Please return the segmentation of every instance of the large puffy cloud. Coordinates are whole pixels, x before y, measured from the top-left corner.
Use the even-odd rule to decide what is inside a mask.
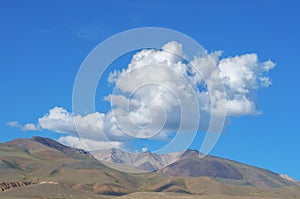
[[[256,54],[248,54],[226,58],[221,58],[222,52],[218,51],[212,53],[194,57],[188,64],[180,57],[184,55],[181,44],[174,42],[170,42],[162,47],[163,51],[157,50],[143,50],[135,54],[127,68],[121,71],[114,71],[109,78],[110,82],[115,84],[115,88],[118,92],[109,96],[112,104],[116,105],[112,112],[116,113],[116,119],[121,123],[124,129],[128,129],[132,135],[148,136],[154,134],[159,128],[157,127],[163,125],[162,131],[172,131],[176,130],[181,122],[184,130],[193,130],[198,119],[195,109],[199,103],[199,111],[201,116],[199,129],[206,130],[210,121],[211,116],[222,116],[226,111],[226,118],[250,115],[256,115],[262,112],[257,109],[254,97],[258,89],[270,86],[271,82],[267,74],[275,65],[272,61],[260,62]],[[160,108],[153,109],[154,105]],[[144,129],[140,126],[148,126]],[[165,123],[161,124],[163,118]],[[166,117],[162,117],[165,113]],[[190,106],[183,106],[187,104]]]
[[[271,61],[260,62],[256,54],[246,54],[233,57],[221,58],[222,53],[219,51],[194,57],[188,64],[183,58],[185,54],[182,45],[176,42],[169,42],[163,46],[162,50],[146,49],[136,53],[127,67],[120,71],[112,71],[108,79],[109,82],[115,85],[114,92],[104,98],[112,104],[111,112],[103,113],[96,112],[85,115],[75,115],[60,107],[56,107],[50,110],[49,113],[38,119],[38,124],[26,124],[23,129],[46,129],[70,135],[60,138],[61,142],[78,145],[77,132],[84,132],[84,139],[92,145],[93,140],[101,146],[109,146],[105,144],[109,140],[120,146],[124,141],[137,138],[167,139],[168,133],[176,131],[180,126],[182,131],[206,130],[212,116],[220,116],[226,112],[226,118],[260,114],[261,110],[257,110],[255,98],[259,89],[272,85],[267,73],[276,65]],[[20,124],[12,122],[8,124],[12,126]]]

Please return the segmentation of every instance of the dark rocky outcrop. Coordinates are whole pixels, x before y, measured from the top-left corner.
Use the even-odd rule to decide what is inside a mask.
[[[14,188],[20,187],[27,186],[34,184],[36,184],[36,183],[29,181],[26,181],[22,182],[4,182],[0,183],[0,189],[1,191],[5,191],[9,189]]]

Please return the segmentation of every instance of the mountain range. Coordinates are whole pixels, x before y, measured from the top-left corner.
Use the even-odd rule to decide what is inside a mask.
[[[178,152],[167,154],[157,154],[149,152],[139,153],[132,153],[123,151],[119,149],[111,149],[109,150],[100,152],[96,156],[97,159],[110,163],[129,165],[145,171],[154,171],[158,173],[173,176],[184,176],[197,177],[206,176],[211,177],[218,181],[240,185],[245,185],[259,187],[269,187],[292,186],[296,184],[296,181],[294,181],[286,175],[280,175],[273,172],[226,159],[212,156],[207,156],[204,158],[200,158],[198,151],[192,150],[188,150],[184,152]]]
[[[0,144],[0,181],[1,185],[0,198],[108,198],[112,197],[131,198],[217,198],[221,195],[225,198],[295,198],[300,198],[300,183],[286,175],[280,175],[268,170],[217,157],[211,156],[200,158],[198,151],[190,150],[168,154],[157,154],[149,152],[137,154],[115,149],[97,152],[96,159],[87,151],[66,146],[48,138],[37,137],[30,139],[18,139]],[[125,170],[133,169],[145,171],[144,173],[129,173],[116,170],[106,166],[110,164]]]
[[[181,155],[184,152],[177,152],[166,154],[158,154],[149,152],[137,153],[133,153],[125,151],[118,149],[113,148],[108,150],[102,151],[100,151],[94,154],[97,159],[106,163],[110,163],[122,165],[128,165],[144,171],[156,171],[172,163],[178,159]]]

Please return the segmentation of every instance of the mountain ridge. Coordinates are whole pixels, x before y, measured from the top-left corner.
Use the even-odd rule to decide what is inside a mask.
[[[57,189],[62,194],[58,197],[69,198],[72,194],[82,198],[89,195],[89,198],[98,198],[104,196],[109,196],[116,197],[122,195],[128,195],[140,192],[146,192],[151,195],[153,192],[173,193],[179,193],[178,198],[182,198],[184,194],[195,195],[195,198],[205,195],[210,196],[219,195],[223,195],[227,197],[237,196],[250,197],[254,194],[258,196],[273,196],[280,193],[280,197],[286,199],[300,196],[300,189],[296,184],[288,183],[284,178],[282,183],[277,186],[272,186],[272,184],[252,184],[244,179],[217,178],[210,176],[206,176],[192,177],[188,175],[169,175],[168,172],[160,172],[183,160],[188,161],[192,159],[199,161],[196,157],[197,152],[187,151],[183,157],[179,158],[174,162],[154,172],[140,173],[136,174],[123,172],[110,168],[96,159],[91,157],[89,153],[80,153],[76,148],[68,147],[48,138],[33,139],[18,139],[8,142],[0,144],[0,174],[2,182],[27,182],[32,184],[26,186],[11,188],[0,193],[0,198],[43,198],[57,198]],[[159,161],[159,154],[154,155],[148,152],[142,156],[149,155]],[[208,157],[214,160],[223,161],[231,161],[224,159],[217,159],[217,157]],[[137,160],[149,160],[141,158]],[[247,169],[252,167],[248,166]]]
[[[240,181],[251,186],[274,187],[299,185],[300,183],[290,177],[288,178],[282,175],[266,169],[244,164],[240,162],[210,155],[200,159],[200,153],[196,150],[188,149],[185,151],[177,152],[166,154],[158,154],[150,152],[136,153],[132,153],[114,148],[97,152],[94,158],[89,152],[82,149],[66,146],[52,139],[38,136],[35,136],[30,139],[19,138],[3,144],[5,145],[18,147],[27,152],[31,152],[26,148],[30,147],[32,152],[45,156],[61,157],[62,153],[63,155],[77,159],[89,159],[95,161],[99,160],[104,164],[109,163],[113,165],[126,165],[125,170],[129,169],[131,167],[149,172],[155,172],[161,174],[173,176],[185,176],[194,177],[207,176],[223,181],[230,180],[234,183]],[[44,150],[48,150],[46,147],[50,148],[49,155],[42,152]]]
[[[149,152],[137,154],[123,151],[119,149],[111,149],[101,154],[97,154],[96,158],[101,161],[118,164],[123,164],[147,171],[154,171],[158,173],[174,176],[186,176],[195,177],[206,176],[215,178],[220,181],[229,180],[234,184],[240,184],[252,186],[271,187],[290,186],[299,185],[299,182],[293,181],[287,178],[283,178],[281,175],[269,170],[249,165],[236,161],[209,155],[201,159],[201,154],[196,150],[189,149],[183,152],[175,152],[174,159],[164,162],[159,165],[155,162],[151,162],[153,156],[160,156],[164,157],[169,154],[157,154]],[[144,162],[135,162],[136,157],[144,155]],[[128,160],[128,156],[132,156],[129,162]],[[118,152],[118,157],[115,156],[115,152]],[[160,157],[155,159],[161,161]],[[149,164],[145,167],[142,167],[146,164]],[[123,158],[121,157],[123,153]]]
[[[174,176],[188,176],[195,177],[206,176],[214,178],[218,180],[223,181],[227,179],[231,180],[232,182],[236,181],[236,182],[240,181],[245,183],[251,186],[260,187],[269,187],[292,186],[297,184],[289,180],[283,178],[278,174],[272,171],[265,169],[256,167],[227,159],[214,156],[207,156],[203,158],[199,158],[199,152],[194,150],[188,150],[176,161],[162,169],[159,170],[158,173],[163,174]]]
[[[87,151],[83,149],[80,149],[64,145],[60,143],[49,138],[42,137],[38,136],[35,136],[30,139],[44,145],[62,152],[67,155],[72,156],[75,152],[75,157],[79,158],[76,156],[79,154],[81,154],[84,158],[85,156],[89,157],[92,157],[90,153]]]

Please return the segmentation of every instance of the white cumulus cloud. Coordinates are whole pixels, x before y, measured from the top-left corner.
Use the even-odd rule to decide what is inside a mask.
[[[81,146],[77,131],[84,132],[83,140],[93,146],[99,145],[104,148],[109,145],[109,140],[117,146],[121,146],[127,140],[138,138],[147,138],[164,139],[168,137],[168,133],[176,131],[179,127],[185,131],[206,130],[212,115],[219,116],[225,108],[227,118],[251,115],[257,115],[261,113],[257,108],[255,98],[259,89],[271,86],[271,81],[267,73],[276,66],[271,60],[261,62],[257,54],[251,54],[237,55],[233,57],[221,58],[222,52],[218,51],[200,56],[195,56],[188,64],[183,58],[185,54],[182,45],[174,41],[164,45],[161,50],[145,49],[135,54],[127,67],[119,71],[112,71],[107,81],[115,85],[115,92],[103,98],[111,103],[112,107],[110,111],[105,113],[96,112],[85,115],[76,115],[60,107],[53,107],[49,112],[39,119],[37,124],[27,124],[23,126],[14,121],[6,124],[13,126],[20,127],[24,130],[34,130],[45,129],[66,134],[58,140],[63,143],[74,146]]]

